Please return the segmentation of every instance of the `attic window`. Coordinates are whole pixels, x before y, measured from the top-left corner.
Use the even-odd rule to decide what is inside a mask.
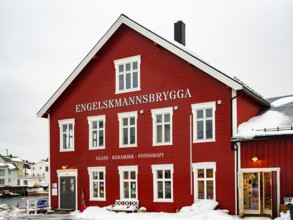
[[[138,91],[140,90],[140,63],[141,59],[140,55],[136,56],[121,59],[117,60],[114,61],[116,72],[116,94],[129,92]]]

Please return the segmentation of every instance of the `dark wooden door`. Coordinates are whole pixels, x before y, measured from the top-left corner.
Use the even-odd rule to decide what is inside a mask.
[[[75,184],[76,186],[76,181],[75,177],[60,177],[60,185],[61,183],[60,190],[60,208],[66,209],[70,209],[75,210],[76,198],[76,189]]]
[[[277,190],[277,173],[276,171],[272,171],[272,217],[274,220],[277,216],[278,218],[278,214],[277,212],[278,208],[277,197],[278,199]]]

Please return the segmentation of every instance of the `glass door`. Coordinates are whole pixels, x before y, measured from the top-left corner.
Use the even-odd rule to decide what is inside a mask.
[[[244,208],[244,212],[248,214],[259,214],[260,212],[260,173],[258,172],[254,172],[250,173],[243,173],[243,191],[244,195],[243,196]]]
[[[272,214],[272,177],[271,172],[263,172],[263,206],[263,212],[266,214]]]

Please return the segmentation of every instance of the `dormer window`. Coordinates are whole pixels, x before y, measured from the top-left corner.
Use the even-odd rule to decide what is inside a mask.
[[[115,65],[116,73],[116,94],[130,92],[136,91],[140,90],[140,66],[141,56],[140,55],[121,59],[117,60],[114,61]]]

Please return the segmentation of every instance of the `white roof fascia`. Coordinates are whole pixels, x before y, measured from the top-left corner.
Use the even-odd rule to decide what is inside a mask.
[[[165,48],[191,64],[195,66],[233,89],[238,90],[243,89],[242,85],[220,72],[203,62],[199,60],[187,52],[164,39],[153,33],[149,30],[136,23],[125,16],[121,15],[117,20],[100,40],[74,70],[71,74],[63,83],[53,95],[41,109],[37,114],[38,117],[42,117],[51,106],[59,97],[71,83],[87,64],[122,24],[124,24],[135,30],[144,36],[157,43],[161,46]]]

